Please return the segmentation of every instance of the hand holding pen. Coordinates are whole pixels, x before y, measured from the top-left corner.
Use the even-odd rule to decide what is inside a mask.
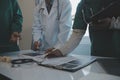
[[[49,58],[58,57],[62,57],[63,56],[62,52],[58,49],[52,48],[48,48],[50,49],[47,49],[45,53],[47,55],[45,57]]]
[[[35,51],[39,50],[40,46],[41,45],[39,41],[35,41],[33,44],[33,50]]]
[[[11,35],[10,42],[15,43],[19,40],[21,40],[21,36],[20,33],[16,32],[13,32]]]

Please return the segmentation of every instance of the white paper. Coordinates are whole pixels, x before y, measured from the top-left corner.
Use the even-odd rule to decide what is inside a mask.
[[[41,63],[44,64],[55,65],[53,66],[58,65],[62,64],[78,59],[72,56],[68,56],[66,57],[62,57],[52,58],[46,59]]]
[[[95,58],[88,56],[90,57],[80,57],[78,58],[74,56],[67,56],[63,57],[49,58],[45,58],[45,55],[47,54],[36,55],[38,56],[34,56],[24,55],[23,53],[23,58],[30,58],[39,63],[39,65],[42,65],[50,67],[56,67],[54,68],[58,67],[71,70],[72,69],[76,70],[81,68],[89,64],[95,60]],[[74,63],[75,62],[71,63],[69,62],[77,60],[77,64],[76,62]]]

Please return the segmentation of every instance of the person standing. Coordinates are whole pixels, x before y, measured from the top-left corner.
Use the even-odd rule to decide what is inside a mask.
[[[110,57],[116,57],[120,58],[120,25],[120,16],[119,12],[120,0],[87,0],[81,0],[79,4],[78,5],[77,10],[76,12],[74,21],[72,34],[69,40],[62,46],[60,48],[53,51],[51,50],[46,53],[50,52],[48,53],[50,54],[46,56],[49,57],[55,57],[64,56],[66,55],[75,49],[81,40],[87,28],[88,23],[89,25],[89,33],[91,44],[91,55],[93,56]],[[95,20],[90,17],[97,15],[96,14],[102,11],[103,11],[103,15],[101,12],[102,17],[101,15],[100,18],[96,18]],[[112,9],[114,6],[110,6],[117,2],[115,9]],[[107,11],[105,11],[104,13],[105,7]],[[114,23],[111,22],[115,22],[115,25],[113,26]],[[117,26],[117,27],[114,26],[118,25]],[[109,9],[108,8],[109,6]],[[108,12],[109,11],[109,14]],[[108,15],[105,15],[106,14]]]
[[[0,53],[15,51],[18,51],[19,50],[19,46],[17,45],[17,41],[20,37],[20,33],[22,30],[22,24],[23,20],[22,13],[21,11],[18,3],[17,0],[0,0]]]
[[[32,49],[35,50],[39,50],[41,51],[46,50],[50,48],[57,48],[61,45],[63,45],[66,41],[70,32],[72,24],[71,8],[71,4],[69,0],[39,0],[39,4],[38,5],[35,9],[34,17],[34,21],[32,29],[33,29],[32,33],[33,37],[33,42]]]

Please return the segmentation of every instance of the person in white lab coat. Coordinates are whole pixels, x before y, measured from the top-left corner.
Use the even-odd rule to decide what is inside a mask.
[[[40,0],[39,3],[39,4],[35,9],[34,17],[34,21],[32,29],[33,41],[32,49],[35,50],[46,50],[52,48],[57,48],[65,43],[68,38],[71,28],[72,24],[71,11],[72,10],[70,1],[68,0]]]

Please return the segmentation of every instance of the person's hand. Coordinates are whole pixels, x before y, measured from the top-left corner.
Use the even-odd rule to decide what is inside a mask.
[[[47,51],[44,53],[48,55],[45,56],[48,58],[59,57],[63,57],[63,56],[62,52],[58,49],[51,49]]]
[[[18,39],[19,41],[21,38],[20,34],[17,32],[13,32],[11,35],[10,42],[16,43]]]
[[[47,48],[49,49],[45,50],[45,53],[49,53],[50,52],[54,49],[56,48]]]
[[[0,56],[0,62],[4,62],[9,63],[11,60],[11,58],[7,56]]]
[[[33,50],[35,51],[39,50],[40,46],[40,42],[39,41],[35,41],[33,44]]]

